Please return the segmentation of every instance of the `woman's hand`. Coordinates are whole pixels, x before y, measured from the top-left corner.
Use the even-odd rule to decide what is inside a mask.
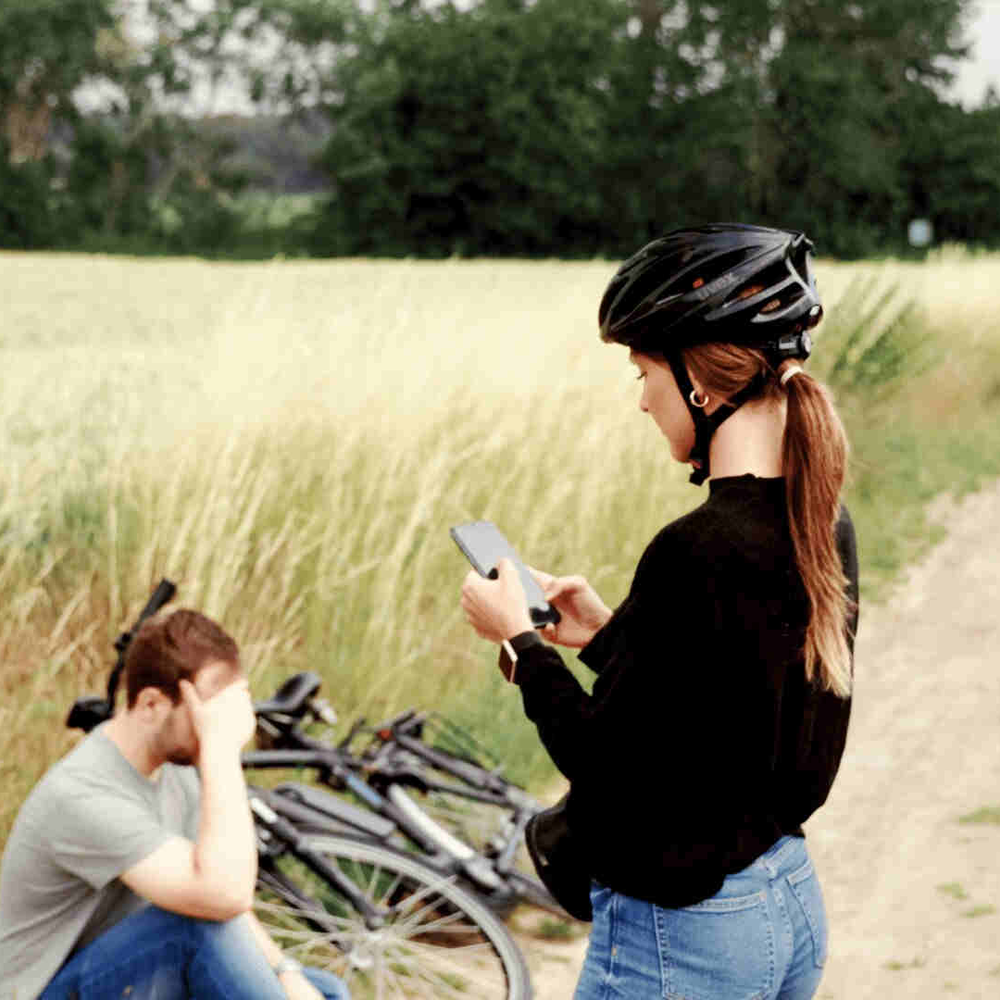
[[[498,643],[534,628],[527,605],[526,597],[517,569],[509,559],[501,559],[498,565],[498,577],[494,580],[484,578],[476,570],[470,570],[462,585],[461,605],[469,622],[482,638]]]
[[[579,575],[559,577],[528,567],[539,583],[546,598],[561,613],[561,621],[556,625],[546,625],[541,634],[550,641],[572,648],[581,648],[587,645],[596,633],[611,617],[612,612],[584,577]]]

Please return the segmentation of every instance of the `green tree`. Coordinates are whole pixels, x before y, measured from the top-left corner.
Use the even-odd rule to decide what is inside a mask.
[[[929,113],[936,114],[943,105],[936,88],[949,78],[941,60],[963,54],[959,39],[964,0],[863,0],[847,5],[832,0],[782,3],[777,23],[782,37],[781,47],[768,66],[771,171],[760,187],[764,195],[758,207],[764,217],[780,217],[815,234],[826,252],[858,257],[887,247],[900,238],[912,213],[903,166],[907,148]]]
[[[7,0],[0,9],[0,95],[5,151],[0,171],[0,244],[23,246],[114,244],[120,238],[149,243],[160,240],[177,249],[218,249],[239,232],[226,198],[246,180],[223,168],[229,148],[179,114],[176,107],[189,94],[197,74],[216,82],[234,66],[233,37],[251,38],[259,27],[250,0],[218,0],[211,9],[195,8],[186,0],[150,0],[146,10],[150,39],[141,43],[131,40],[113,0]],[[112,98],[100,112],[84,116],[77,107],[78,88],[87,83],[110,85]],[[56,123],[70,138],[68,152],[58,162],[47,146]]]
[[[101,34],[113,28],[112,0],[5,0],[0,9],[0,107],[11,161],[42,160],[46,151],[49,126],[53,116],[74,115],[71,93],[87,77],[104,71],[106,63],[98,43]]]
[[[606,151],[605,130],[617,38],[624,37],[627,8],[616,0],[540,0],[530,5],[508,0],[490,0],[466,11],[447,4],[429,11],[414,4],[381,4],[370,17],[359,17],[352,28],[353,50],[338,61],[332,86],[338,97],[329,109],[336,130],[323,157],[336,191],[319,221],[316,249],[337,252],[541,254],[575,246],[590,253],[602,243],[601,197],[595,183]]]
[[[170,250],[227,252],[244,237],[231,197],[249,180],[225,168],[230,146],[180,113],[197,82],[214,87],[241,81],[260,110],[289,114],[322,107],[334,129],[322,159],[334,192],[308,226],[289,234],[317,253],[464,254],[620,254],[676,225],[739,217],[807,229],[827,254],[858,255],[899,247],[909,218],[930,215],[941,237],[990,241],[1000,237],[997,108],[989,103],[969,113],[941,97],[948,64],[962,56],[961,31],[971,0],[803,0],[481,0],[477,2],[398,0],[217,0],[208,6],[185,0],[148,0],[149,38],[131,40],[108,0],[7,0],[0,12],[0,240],[11,246],[146,239]],[[81,81],[113,83],[113,98],[101,114],[81,118],[72,99]],[[72,125],[70,157],[59,162],[45,148],[54,120]]]
[[[88,76],[102,72],[106,65],[97,41],[114,23],[109,0],[6,0],[0,8],[0,246],[27,248],[49,245],[56,240],[62,223],[59,208],[64,202],[52,192],[52,182],[57,166],[48,145],[54,120],[77,117],[71,93]]]
[[[956,104],[946,104],[932,94],[927,94],[922,114],[912,116],[900,163],[907,204],[913,216],[932,220],[936,239],[1000,247],[1000,103],[988,99],[981,107],[968,111]]]

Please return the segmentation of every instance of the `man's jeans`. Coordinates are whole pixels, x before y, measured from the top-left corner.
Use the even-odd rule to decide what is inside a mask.
[[[39,1000],[257,1000],[286,1000],[283,988],[267,962],[245,917],[219,922],[200,920],[148,906],[115,925],[72,957],[46,987]],[[319,970],[304,969],[305,977],[329,1000],[349,1000],[348,990],[336,976]]]

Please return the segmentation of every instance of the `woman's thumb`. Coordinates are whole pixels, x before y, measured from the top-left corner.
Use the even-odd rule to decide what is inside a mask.
[[[498,572],[498,577],[502,579],[517,575],[517,571],[511,559],[504,557],[499,560],[497,568]]]

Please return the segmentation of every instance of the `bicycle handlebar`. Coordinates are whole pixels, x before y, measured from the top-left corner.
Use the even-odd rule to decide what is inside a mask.
[[[113,714],[116,691],[121,674],[124,668],[125,654],[134,636],[146,619],[153,615],[172,599],[176,592],[176,585],[167,578],[162,578],[131,628],[121,633],[113,645],[119,656],[108,680],[107,697],[109,716]]]
[[[120,654],[124,654],[136,632],[145,620],[153,615],[172,599],[176,592],[176,585],[167,578],[162,578],[131,629],[124,632],[120,635],[113,645]]]
[[[421,712],[414,708],[411,708],[372,728],[376,734],[390,731],[396,731],[408,732],[418,727],[425,721],[426,713]]]
[[[132,627],[121,634],[112,645],[119,655],[108,679],[106,698],[91,696],[76,699],[66,720],[66,727],[71,728],[78,728],[88,732],[101,723],[111,718],[114,712],[115,697],[121,674],[124,668],[125,654],[134,636],[145,620],[153,615],[172,599],[176,592],[176,585],[171,581],[163,577],[155,589]]]

